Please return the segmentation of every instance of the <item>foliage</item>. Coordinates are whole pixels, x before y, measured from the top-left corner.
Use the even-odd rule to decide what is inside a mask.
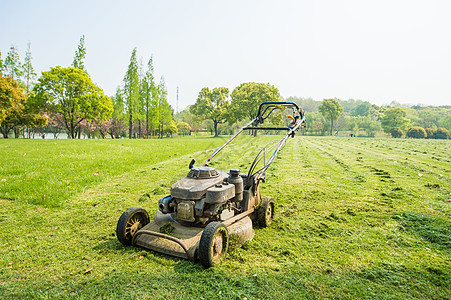
[[[438,128],[434,131],[433,138],[436,139],[449,139],[450,137],[450,132],[445,128]]]
[[[178,122],[176,125],[179,133],[180,133],[184,135],[189,134],[191,131],[192,130],[190,125],[188,123],[184,122]]]
[[[157,110],[158,108],[158,87],[155,82],[154,75],[153,58],[151,57],[148,62],[147,66],[147,70],[144,77],[141,81],[140,87],[140,96],[142,99],[145,114],[146,118],[146,135],[148,138],[150,134],[149,127],[152,131],[152,129],[156,127],[155,121],[153,121],[158,114]]]
[[[322,103],[318,108],[318,110],[328,121],[329,119],[331,123],[330,131],[330,135],[332,135],[333,127],[333,121],[338,119],[342,112],[343,112],[343,108],[339,102],[335,99],[324,99]]]
[[[402,129],[398,127],[393,127],[392,129],[391,127],[390,133],[393,138],[398,138],[402,137],[403,133]]]
[[[451,111],[449,114],[443,117],[441,117],[439,123],[440,127],[442,127],[448,129],[450,132],[451,130]]]
[[[86,54],[85,40],[85,36],[83,34],[80,38],[80,40],[79,44],[75,53],[74,59],[71,66],[74,68],[82,70],[82,71],[87,72],[85,67],[84,62]]]
[[[171,119],[169,123],[164,125],[164,130],[163,128],[164,133],[168,136],[176,135],[178,131],[178,128],[174,120]]]
[[[427,134],[425,129],[421,127],[415,126],[416,127],[412,127],[407,131],[406,136],[406,137],[410,138],[414,138],[423,139],[427,137]]]
[[[404,131],[407,127],[409,123],[409,121],[406,117],[406,110],[402,108],[398,107],[388,108],[384,113],[384,115],[381,121],[381,125],[385,133],[391,133],[393,128],[398,128],[402,131]]]
[[[3,61],[1,57],[1,50],[0,52],[0,72],[4,72],[3,71],[4,66]]]
[[[364,102],[355,107],[351,110],[351,116],[368,116],[370,115],[373,108],[371,104],[368,102]]]
[[[20,62],[18,51],[14,45],[13,44],[10,48],[9,52],[8,52],[4,62],[4,67],[5,75],[11,76],[13,80],[17,81],[20,85],[22,83],[20,79],[23,74],[22,68]]]
[[[161,77],[160,82],[157,89],[157,99],[156,108],[157,114],[155,118],[158,123],[158,134],[159,138],[163,138],[163,134],[168,134],[168,130],[173,133],[175,129],[175,133],[177,128],[173,119],[173,109],[169,104],[167,100],[167,92],[164,77]]]
[[[32,88],[32,86],[33,82],[37,75],[33,68],[31,60],[32,60],[31,51],[31,44],[29,41],[27,45],[27,50],[25,55],[24,62],[21,67],[22,67],[22,71],[24,76],[25,84],[25,91],[28,93]]]
[[[133,48],[132,54],[130,58],[130,62],[125,76],[123,82],[124,80],[124,95],[126,102],[126,108],[128,116],[129,130],[129,138],[132,138],[132,132],[134,117],[138,110],[139,90],[138,65],[136,53],[136,48]]]
[[[365,132],[368,137],[374,137],[376,133],[377,132],[381,129],[380,122],[377,121],[367,116],[360,118],[359,127],[361,129]]]
[[[271,101],[279,101],[280,95],[278,89],[269,83],[266,84],[262,83],[249,82],[247,83],[243,83],[237,87],[232,91],[230,108],[226,116],[228,121],[233,124],[234,123],[241,120],[246,119],[252,120],[255,116],[261,103]]]
[[[209,88],[203,88],[199,94],[195,104],[190,107],[190,112],[194,115],[201,118],[205,119],[209,119],[213,121],[215,136],[218,136],[218,124],[223,123],[226,119],[227,110],[229,109],[230,105],[228,98],[229,92],[228,88],[222,87],[212,89],[211,91]]]
[[[57,66],[42,74],[34,88],[36,93],[35,100],[44,104],[50,113],[58,113],[62,115],[67,133],[70,138],[75,138],[76,132],[79,128],[81,122],[86,121],[91,122],[107,120],[111,116],[113,109],[112,103],[109,97],[104,95],[102,90],[94,84],[88,74],[81,70],[70,67],[64,68]]]
[[[432,139],[434,134],[434,129],[432,128],[425,128],[426,134],[426,138],[428,139]]]
[[[320,101],[316,101],[311,98],[309,98],[295,97],[291,96],[286,99],[284,99],[284,100],[297,103],[299,106],[303,108],[303,109],[306,113],[311,112],[316,112],[318,111],[318,107],[320,106],[322,102]]]
[[[4,121],[6,117],[7,117],[14,112],[22,109],[26,96],[22,88],[20,87],[18,82],[13,79],[9,76],[4,76],[0,71],[0,125]]]

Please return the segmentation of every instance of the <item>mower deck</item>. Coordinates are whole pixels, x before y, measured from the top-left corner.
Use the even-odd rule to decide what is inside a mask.
[[[153,221],[143,227],[135,233],[132,244],[150,250],[172,256],[190,260],[195,260],[197,257],[197,251],[204,227],[184,226],[175,221],[167,214],[163,214],[157,210]],[[253,238],[253,233],[252,220],[247,216],[243,214],[242,218],[235,219],[233,223],[229,225],[230,222],[224,221],[229,234],[229,251],[242,245],[244,242]],[[170,235],[161,233],[160,228],[170,222],[173,230]]]

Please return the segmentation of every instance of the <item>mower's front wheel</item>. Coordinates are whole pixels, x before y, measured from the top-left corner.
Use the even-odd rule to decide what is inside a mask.
[[[223,224],[218,222],[210,222],[205,228],[202,234],[199,244],[199,248],[198,252],[200,261],[203,267],[208,268],[218,265],[221,261],[225,259],[228,249],[228,244],[229,240],[227,227]]]
[[[131,207],[124,212],[121,216],[117,224],[116,233],[118,239],[122,244],[127,245],[131,245],[134,234],[140,229],[149,223],[150,220],[148,212],[145,209],[137,207]]]
[[[264,197],[262,200],[261,206],[259,208],[257,212],[258,222],[261,227],[269,227],[272,222],[274,215],[274,206],[275,206],[273,197]]]

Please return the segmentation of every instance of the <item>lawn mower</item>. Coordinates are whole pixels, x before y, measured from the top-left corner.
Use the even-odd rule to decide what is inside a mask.
[[[215,151],[208,158],[202,166],[194,167],[195,159],[190,162],[188,175],[171,186],[170,194],[158,200],[158,208],[151,223],[147,210],[137,207],[132,207],[128,209],[121,215],[117,224],[116,233],[119,241],[125,245],[138,246],[161,253],[190,260],[198,260],[206,268],[215,266],[225,259],[228,251],[253,238],[253,222],[262,227],[269,226],[274,216],[274,209],[275,203],[272,197],[262,197],[260,191],[260,182],[265,182],[266,171],[290,136],[294,137],[296,131],[301,127],[305,127],[305,120],[304,111],[294,102],[262,102],[254,119],[240,129]],[[210,161],[227,145],[241,133],[246,130],[287,131],[283,138],[272,141],[260,150],[251,165],[248,173],[241,173],[239,169],[232,169],[228,171],[219,171],[209,165]],[[278,110],[292,109],[293,113],[288,116],[292,121],[285,127],[267,127],[259,126]],[[267,153],[270,157],[266,160]]]

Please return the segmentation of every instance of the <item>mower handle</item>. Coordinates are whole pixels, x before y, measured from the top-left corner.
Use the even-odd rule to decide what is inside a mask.
[[[286,130],[288,131],[285,138],[281,140],[283,140],[282,145],[279,145],[270,160],[270,163],[266,166],[265,171],[277,154],[281,147],[285,142],[287,137],[290,136],[294,137],[295,132],[302,126],[306,127],[305,126],[305,115],[303,109],[299,107],[296,103],[292,102],[282,101],[270,101],[261,103],[259,107],[258,112],[255,118],[240,129],[233,135],[222,145],[208,157],[203,166],[208,166],[208,164],[214,156],[215,156],[228,144],[237,136],[244,130]],[[293,118],[293,122],[287,127],[257,127],[258,124],[262,124],[272,113],[276,109],[281,109],[283,108],[293,108],[295,115]],[[269,110],[267,109],[272,109],[267,113],[265,113]]]

